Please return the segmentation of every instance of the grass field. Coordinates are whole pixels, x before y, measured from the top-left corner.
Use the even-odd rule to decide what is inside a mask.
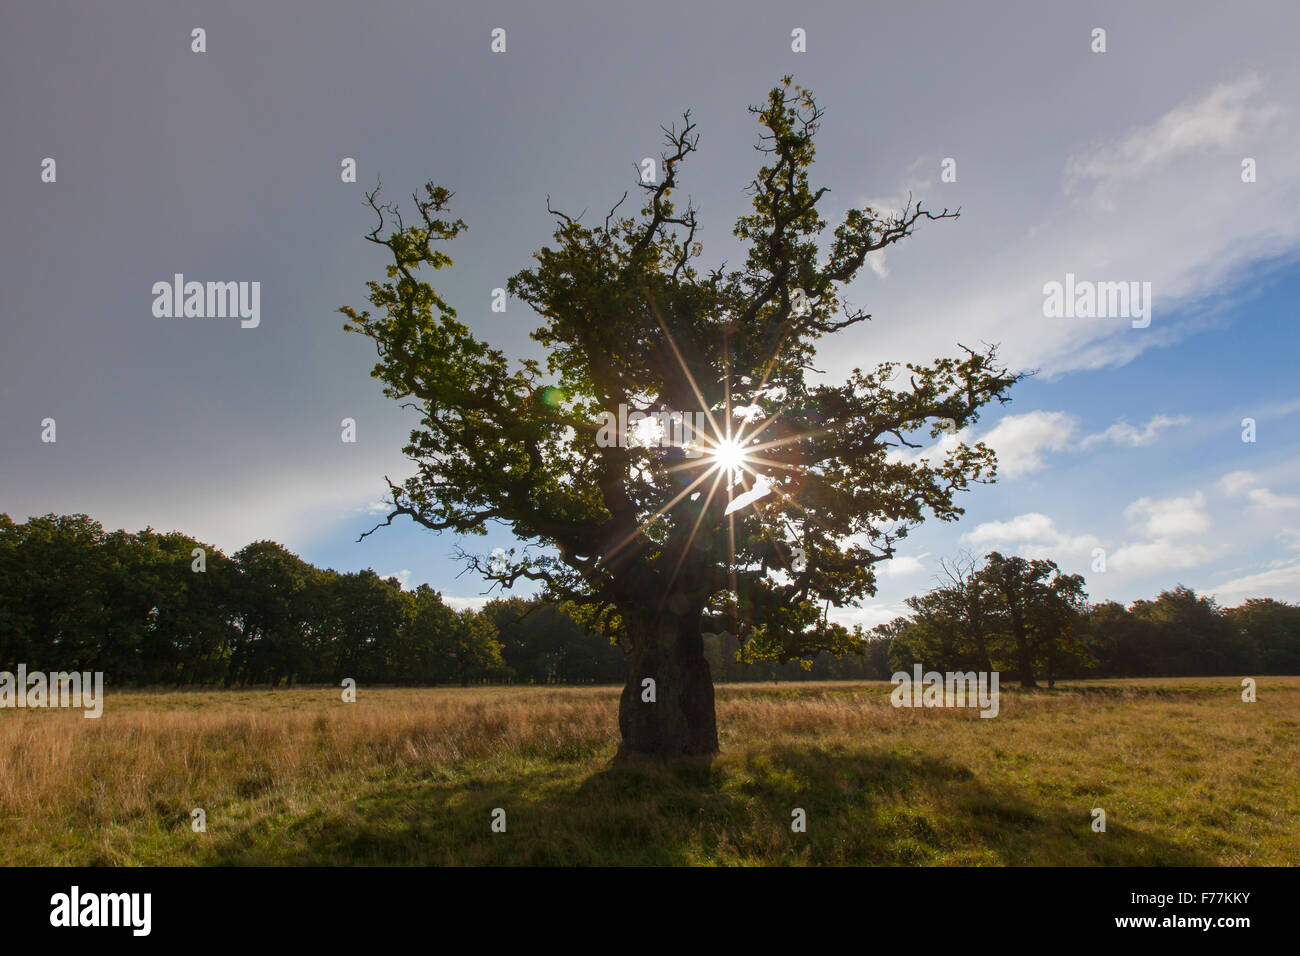
[[[102,719],[84,719],[79,711],[0,710],[0,862],[7,864],[510,864],[1285,865],[1300,862],[1300,677],[1260,678],[1258,703],[1242,703],[1236,679],[1202,679],[1084,682],[1030,694],[1004,688],[999,717],[981,720],[974,711],[894,709],[887,684],[733,685],[718,687],[718,708],[723,754],[711,764],[610,769],[616,742],[616,688],[369,689],[348,705],[334,688],[233,692],[108,693]],[[791,832],[793,809],[807,811],[807,833]],[[205,810],[207,832],[192,832],[190,810]],[[1093,807],[1106,811],[1107,832],[1092,832]],[[506,810],[506,833],[489,828],[494,808]]]

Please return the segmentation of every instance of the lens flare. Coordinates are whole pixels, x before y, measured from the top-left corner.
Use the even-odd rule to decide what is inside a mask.
[[[716,468],[734,476],[744,468],[748,460],[745,450],[736,440],[729,438],[721,441],[711,450],[710,455]]]

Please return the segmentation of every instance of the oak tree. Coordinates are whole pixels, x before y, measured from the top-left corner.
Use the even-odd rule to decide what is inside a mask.
[[[696,206],[677,200],[684,165],[699,143],[689,111],[669,129],[656,179],[635,182],[643,200],[637,214],[622,213],[627,194],[595,222],[554,209],[553,241],[508,282],[508,292],[535,311],[543,357],[513,361],[471,331],[428,281],[428,272],[452,264],[444,246],[466,227],[449,213],[453,193],[431,182],[413,196],[414,214],[368,195],[379,222],[365,238],[386,249],[386,276],[368,284],[371,309],[342,308],[347,327],[374,340],[384,392],[419,415],[404,452],[416,467],[410,477],[393,482],[386,525],[403,516],[431,529],[473,536],[500,522],[523,544],[493,557],[465,554],[468,566],[504,588],[536,581],[550,598],[571,602],[621,643],[629,665],[619,713],[622,757],[712,755],[718,748],[712,681],[701,634],[727,632],[753,657],[796,661],[849,648],[854,636],[829,618],[829,608],[852,606],[875,592],[875,568],[922,518],[956,519],[955,493],[995,475],[992,450],[960,443],[940,460],[911,453],[942,431],[965,428],[989,402],[1004,400],[1017,377],[998,365],[994,347],[965,348],[926,364],[885,363],[830,381],[814,365],[818,344],[871,318],[842,295],[871,254],[901,241],[923,220],[956,218],[959,211],[932,212],[909,200],[901,210],[850,209],[830,233],[820,211],[828,191],[809,182],[821,113],[812,94],[786,78],[751,112],[759,119],[761,167],[749,185],[753,208],[735,222],[734,235],[747,251],[741,265],[705,267]],[[622,408],[636,421],[613,441],[600,440],[602,424]],[[687,435],[680,425],[703,419],[704,433]]]
[[[1087,600],[1081,575],[1062,573],[1053,560],[1031,559],[991,552],[980,575],[993,597],[992,606],[1005,655],[1022,687],[1037,687],[1036,671],[1045,673],[1051,685],[1064,670],[1085,665],[1090,657],[1082,645],[1077,619]]]

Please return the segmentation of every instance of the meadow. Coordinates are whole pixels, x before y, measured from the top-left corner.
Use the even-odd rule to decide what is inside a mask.
[[[338,688],[107,692],[102,719],[60,710],[0,710],[0,863],[7,865],[788,865],[1290,865],[1300,860],[1300,677],[1260,678],[1257,703],[1242,703],[1239,680],[1224,678],[1086,681],[1032,693],[1003,686],[999,716],[982,720],[973,710],[893,708],[887,683],[736,684],[717,687],[722,754],[714,761],[615,768],[610,762],[617,745],[617,687],[359,688],[356,703],[343,703]],[[794,809],[806,811],[806,832],[791,832]],[[1106,811],[1106,832],[1093,831],[1094,807]],[[204,810],[206,831],[192,830],[192,809]],[[505,833],[491,828],[495,809],[505,809]]]

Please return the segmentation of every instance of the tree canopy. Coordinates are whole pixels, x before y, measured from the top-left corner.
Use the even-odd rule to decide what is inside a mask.
[[[419,417],[405,449],[415,473],[391,489],[390,523],[402,515],[430,529],[482,535],[490,522],[502,522],[525,546],[494,558],[467,554],[467,563],[486,578],[510,588],[521,580],[541,582],[550,597],[583,605],[626,645],[631,662],[621,721],[628,750],[665,755],[716,751],[711,689],[699,634],[727,630],[754,655],[789,661],[850,647],[850,635],[827,617],[829,606],[850,606],[875,592],[875,568],[924,517],[956,518],[955,494],[996,474],[992,450],[960,443],[941,462],[902,453],[943,429],[964,428],[991,402],[1004,401],[1017,377],[997,365],[994,347],[966,348],[927,364],[883,363],[838,382],[824,380],[814,366],[817,343],[871,318],[842,296],[869,256],[909,236],[920,221],[955,218],[958,212],[931,212],[909,199],[902,210],[850,209],[824,240],[827,224],[818,208],[829,190],[809,180],[822,113],[811,93],[785,78],[758,107],[760,170],[748,185],[753,208],[732,229],[748,251],[741,267],[705,266],[696,207],[677,199],[684,163],[699,144],[689,111],[669,129],[657,177],[636,183],[644,201],[635,216],[621,213],[626,194],[596,223],[556,210],[553,238],[507,284],[537,315],[544,358],[512,361],[466,327],[423,275],[452,264],[444,246],[466,227],[450,215],[451,191],[431,182],[413,196],[414,217],[369,194],[378,222],[366,238],[387,251],[386,278],[368,283],[371,309],[343,308],[347,328],[373,339],[386,394],[412,407]],[[707,428],[692,441],[649,440],[639,427],[611,442],[596,440],[601,421],[623,409],[667,423],[702,415]],[[647,679],[659,688],[652,707],[639,707],[636,688]]]

